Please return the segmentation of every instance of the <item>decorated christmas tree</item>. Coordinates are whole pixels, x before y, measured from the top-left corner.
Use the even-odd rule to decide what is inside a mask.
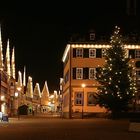
[[[129,62],[130,62],[130,58],[126,57],[126,51],[123,44],[122,39],[122,35],[120,35],[120,28],[116,26],[113,34],[111,37],[111,42],[110,40],[111,47],[106,50],[105,55],[105,65],[101,68],[100,68],[98,73],[97,74],[97,80],[101,86],[98,88],[98,92],[96,97],[97,101],[97,104],[101,105],[99,106],[104,106],[105,108],[113,113],[114,112],[120,112],[128,110],[130,104],[134,96],[135,92],[135,86],[132,74],[132,67]]]

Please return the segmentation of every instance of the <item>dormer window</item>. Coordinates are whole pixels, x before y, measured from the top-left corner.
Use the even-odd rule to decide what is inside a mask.
[[[95,40],[95,33],[90,33],[90,40]]]

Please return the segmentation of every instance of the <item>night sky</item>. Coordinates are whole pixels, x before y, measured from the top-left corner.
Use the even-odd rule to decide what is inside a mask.
[[[73,34],[79,33],[85,33],[89,31],[89,29],[94,29],[97,35],[100,34],[106,34],[110,35],[115,25],[119,26],[123,29],[127,28],[131,28],[130,21],[128,24],[127,22],[126,5],[125,1],[117,0],[112,2],[100,0],[93,0],[93,3],[81,3],[76,3],[72,1],[63,3],[26,3],[6,4],[1,7],[0,15],[0,19],[2,28],[2,36],[4,51],[6,48],[6,41],[8,37],[10,40],[10,48],[15,47],[16,66],[17,70],[23,71],[24,65],[26,66],[27,76],[32,76],[34,84],[37,82],[40,83],[41,91],[45,81],[47,80],[50,92],[54,90],[58,90],[59,86],[59,78],[63,76],[62,69],[63,65],[61,60],[66,45],[70,39]]]

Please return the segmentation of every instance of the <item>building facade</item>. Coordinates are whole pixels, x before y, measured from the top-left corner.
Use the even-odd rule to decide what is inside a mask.
[[[85,43],[81,42],[83,43],[71,43],[66,46],[63,56],[62,60],[64,65],[63,74],[63,111],[64,117],[68,117],[70,118],[74,116],[77,113],[81,114],[81,117],[92,114],[95,115],[105,113],[107,110],[104,108],[102,108],[97,105],[95,105],[96,99],[95,101],[94,94],[99,91],[97,91],[98,86],[100,86],[96,80],[96,73],[98,72],[98,68],[103,66],[105,64],[104,53],[107,48],[112,47],[109,45],[95,44],[95,42],[89,43]],[[134,79],[136,83],[137,87],[137,91],[135,103],[137,104],[137,110],[139,110],[140,100],[140,49],[140,45],[125,45],[126,55],[126,57],[131,57],[130,63],[131,63],[133,67],[133,71]]]
[[[40,88],[39,83],[36,83],[34,87],[32,77],[26,75],[26,70],[24,66],[24,70],[23,74],[19,71],[17,72],[15,68],[15,51],[13,47],[11,52],[11,46],[9,45],[9,41],[8,39],[7,44],[6,51],[3,51],[2,41],[1,34],[1,28],[0,31],[0,112],[9,116],[13,116],[18,115],[20,109],[21,109],[20,113],[26,114],[28,115],[29,114],[46,113],[50,111],[54,111],[55,112],[57,107],[59,103],[56,102],[58,102],[56,93],[50,95],[48,88],[48,86],[46,80],[42,91],[40,91]],[[5,56],[2,52],[6,52]],[[26,77],[28,77],[27,82],[26,81]],[[23,110],[26,108],[26,109],[25,113]],[[49,101],[53,99],[53,102]],[[17,79],[16,76],[16,71],[17,73]],[[10,58],[10,54],[12,54],[11,56]]]

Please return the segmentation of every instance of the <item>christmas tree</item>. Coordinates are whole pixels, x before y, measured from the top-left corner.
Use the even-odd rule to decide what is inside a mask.
[[[133,97],[134,97],[135,91],[135,86],[134,81],[132,75],[132,67],[129,62],[130,62],[130,58],[126,58],[126,51],[123,44],[122,39],[122,35],[120,35],[120,28],[116,26],[113,34],[111,37],[111,42],[110,40],[111,47],[106,50],[105,59],[105,65],[101,68],[100,68],[98,73],[97,74],[97,80],[101,86],[99,86],[97,95],[96,96],[97,102],[100,106],[104,106],[105,108],[113,113],[114,112],[120,112],[128,110],[130,102],[131,102]]]

